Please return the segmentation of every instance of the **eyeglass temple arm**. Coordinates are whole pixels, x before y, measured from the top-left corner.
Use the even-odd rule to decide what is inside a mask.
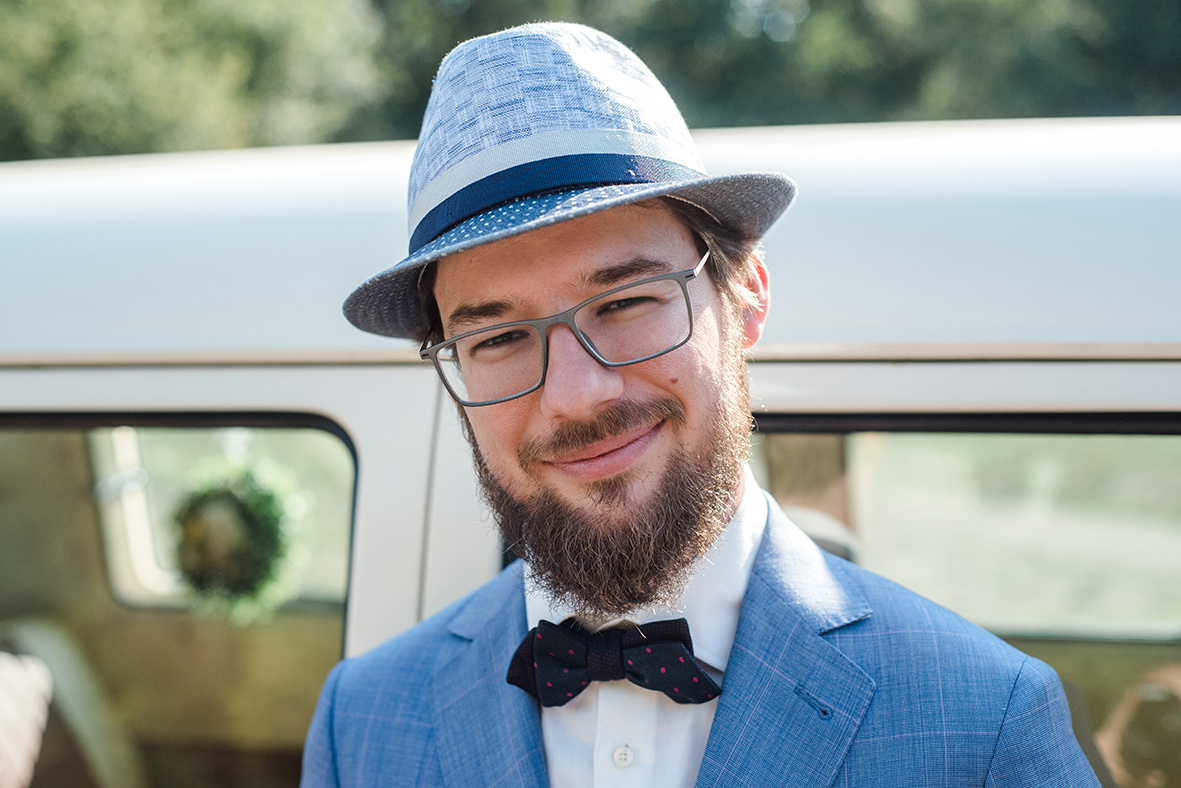
[[[708,249],[693,269],[692,269],[694,277],[699,276],[710,256],[710,252]]]

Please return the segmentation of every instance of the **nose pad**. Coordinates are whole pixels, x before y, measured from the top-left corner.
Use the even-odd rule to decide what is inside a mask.
[[[568,326],[558,325],[550,329],[547,338],[549,355],[545,383],[541,391],[541,405],[543,414],[550,417],[581,419],[591,416],[602,403],[618,398],[622,393],[622,377],[619,370],[603,366],[586,349]]]
[[[582,338],[585,342],[584,348],[589,347],[595,353],[601,356],[602,355],[598,348],[590,337],[583,333]]]

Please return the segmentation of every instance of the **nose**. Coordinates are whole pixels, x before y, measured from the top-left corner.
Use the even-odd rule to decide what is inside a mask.
[[[541,409],[544,416],[578,420],[592,416],[601,404],[621,397],[623,389],[622,375],[618,369],[603,366],[588,353],[568,326],[559,325],[550,330],[548,338],[548,364],[545,381],[541,391]]]

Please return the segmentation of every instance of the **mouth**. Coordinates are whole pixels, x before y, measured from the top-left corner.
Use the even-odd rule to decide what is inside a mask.
[[[618,475],[634,465],[658,437],[666,423],[662,420],[653,425],[647,425],[587,445],[548,460],[546,464],[572,479],[582,482],[592,482]]]

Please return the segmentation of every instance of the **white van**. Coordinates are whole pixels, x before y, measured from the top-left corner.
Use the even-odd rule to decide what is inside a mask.
[[[506,560],[492,524],[481,507],[453,405],[412,344],[361,334],[338,311],[352,287],[405,256],[405,188],[413,144],[396,142],[0,164],[0,688],[19,695],[30,753],[7,767],[37,784],[113,786],[295,785],[302,742],[322,678],[337,659],[369,650],[487,580]],[[764,240],[774,300],[765,338],[751,356],[754,471],[795,520],[822,544],[943,603],[1053,665],[1075,695],[1075,727],[1122,786],[1171,766],[1167,724],[1181,690],[1181,118],[847,125],[702,131],[695,136],[711,172],[779,170],[800,183],[798,202]],[[266,592],[237,605],[196,593],[179,514],[204,488],[245,468],[281,503],[284,550]]]

